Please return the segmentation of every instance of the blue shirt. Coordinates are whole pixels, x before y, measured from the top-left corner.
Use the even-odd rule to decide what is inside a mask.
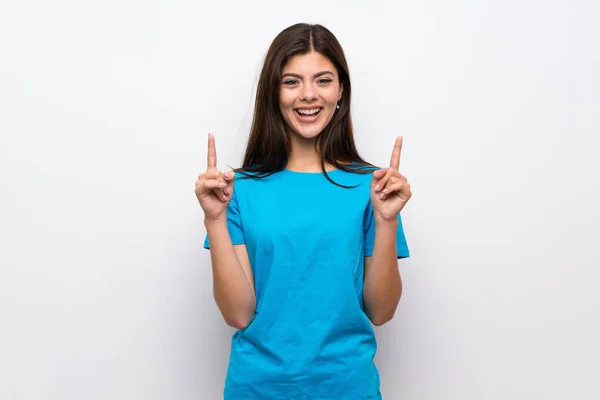
[[[373,360],[377,345],[373,329],[363,309],[364,256],[372,256],[375,228],[370,192],[371,174],[361,174],[335,170],[327,173],[338,184],[359,186],[349,189],[334,185],[321,173],[307,173],[284,170],[262,179],[242,178],[242,174],[236,173],[234,193],[228,209],[228,225],[232,243],[246,245],[254,277],[257,303],[254,318],[247,328],[233,334],[229,365],[224,390],[224,400],[362,400],[381,399],[379,374]],[[398,259],[410,256],[399,215],[397,246]],[[207,236],[204,248],[210,248]]]

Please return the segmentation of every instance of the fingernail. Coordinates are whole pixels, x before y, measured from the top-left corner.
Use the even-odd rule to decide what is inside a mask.
[[[228,172],[226,172],[222,175],[224,175],[224,177],[228,179],[230,177]]]
[[[227,187],[227,183],[222,182],[221,184],[220,182],[220,187],[222,188]]]
[[[385,195],[383,192],[379,197],[379,199],[383,199],[385,196]]]
[[[228,189],[226,187],[224,190],[225,195],[228,195],[229,193]]]
[[[377,186],[376,184],[375,191],[379,191],[380,187],[381,188],[379,184]]]
[[[384,189],[382,193],[387,194],[387,189]]]
[[[227,201],[227,196],[224,195],[223,198],[224,201]]]

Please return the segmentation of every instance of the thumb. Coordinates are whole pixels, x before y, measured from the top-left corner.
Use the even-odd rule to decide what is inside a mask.
[[[223,172],[223,176],[226,182],[227,182],[233,186],[235,179],[235,172],[232,170],[231,170],[224,173]]]
[[[376,185],[380,178],[384,176],[385,174],[385,168],[384,168],[374,171],[372,174],[371,186],[373,187]]]

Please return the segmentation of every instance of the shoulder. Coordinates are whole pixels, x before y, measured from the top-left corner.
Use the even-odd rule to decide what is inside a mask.
[[[342,173],[346,175],[351,176],[356,180],[360,182],[369,182],[372,178],[374,172],[380,169],[379,167],[369,164],[363,164],[352,162],[352,163],[344,165],[344,169],[340,171]]]
[[[364,175],[368,175],[381,168],[369,163],[365,163],[351,162],[347,164],[343,164],[344,168],[349,172]]]
[[[266,173],[263,172],[249,171],[239,169],[235,171],[235,191],[251,192],[258,190],[266,190],[271,184],[281,180],[280,172]]]

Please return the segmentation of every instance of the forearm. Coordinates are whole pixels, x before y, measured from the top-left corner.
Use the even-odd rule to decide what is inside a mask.
[[[226,221],[204,221],[210,242],[210,251],[213,275],[213,294],[218,307],[228,325],[240,329],[245,328],[251,321],[255,315],[256,301],[255,294],[244,272],[234,249],[229,233]]]
[[[382,325],[393,318],[402,293],[402,283],[399,271],[397,257],[396,240],[398,221],[380,221],[376,220],[376,226],[373,253],[365,274],[363,293],[363,300],[366,314],[375,325]]]

